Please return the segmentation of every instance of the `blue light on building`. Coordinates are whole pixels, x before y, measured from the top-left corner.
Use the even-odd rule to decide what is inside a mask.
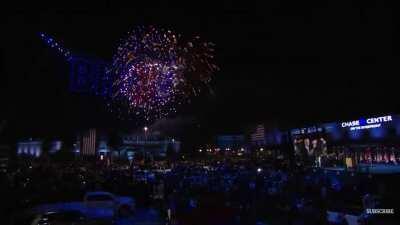
[[[108,155],[110,153],[110,149],[108,145],[106,140],[101,140],[100,139],[98,148],[97,153],[101,155]]]
[[[35,157],[39,157],[42,153],[42,142],[40,141],[36,141],[30,140],[28,141],[22,141],[17,143],[17,155],[25,155]]]
[[[384,127],[379,127],[377,128],[371,129],[370,132],[371,137],[375,139],[381,139],[387,136],[387,129]]]
[[[237,149],[243,147],[245,144],[245,139],[244,135],[221,135],[217,136],[217,147],[221,149],[228,149],[226,148],[233,149]]]
[[[354,131],[349,131],[349,138],[352,140],[359,140],[361,139],[363,135],[363,131],[361,130],[352,130]]]
[[[61,150],[62,146],[62,141],[58,140],[54,141],[53,140],[50,144],[49,153],[52,154],[53,154]]]

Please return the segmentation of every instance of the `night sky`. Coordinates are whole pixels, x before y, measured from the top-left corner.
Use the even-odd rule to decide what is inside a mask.
[[[61,135],[91,126],[113,128],[135,126],[123,121],[118,121],[104,110],[100,100],[89,96],[73,94],[68,91],[68,64],[40,40],[37,32],[45,32],[53,36],[73,52],[91,55],[109,61],[120,38],[136,25],[153,25],[172,29],[179,33],[190,36],[198,35],[216,44],[216,55],[218,64],[221,69],[216,75],[212,85],[215,95],[205,94],[186,107],[180,114],[197,116],[204,127],[217,132],[233,132],[241,129],[244,125],[261,121],[279,121],[286,126],[299,126],[321,121],[347,120],[364,116],[399,112],[398,84],[393,77],[399,75],[399,25],[397,16],[389,1],[360,1],[341,3],[334,1],[312,1],[306,4],[302,1],[268,1],[264,4],[248,3],[235,4],[228,1],[176,4],[145,5],[129,4],[121,5],[100,1],[95,5],[77,3],[69,5],[17,6],[2,9],[1,54],[1,76],[0,81],[1,97],[0,120],[7,120],[5,132],[17,137],[49,135]]]

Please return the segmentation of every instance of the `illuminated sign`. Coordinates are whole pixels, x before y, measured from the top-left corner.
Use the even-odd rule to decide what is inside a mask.
[[[388,115],[388,116],[375,117],[371,118],[357,120],[344,122],[341,123],[341,127],[344,128],[349,127],[351,131],[352,130],[356,130],[367,129],[376,128],[380,127],[382,123],[391,122],[392,120],[392,116]]]

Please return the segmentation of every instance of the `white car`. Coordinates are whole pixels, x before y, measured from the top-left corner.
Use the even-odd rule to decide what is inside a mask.
[[[68,210],[70,211],[62,211],[54,212],[54,211],[42,213],[37,213],[27,212],[16,215],[11,224],[14,225],[91,225],[90,221],[88,221],[84,215],[79,211]]]
[[[118,196],[108,192],[87,192],[84,197],[83,202],[66,202],[50,204],[46,204],[36,207],[32,210],[33,212],[42,213],[50,212],[54,211],[73,210],[81,212],[86,218],[91,219],[111,219],[122,216],[125,216],[133,213],[135,209],[135,203],[134,199],[130,197]]]
[[[89,192],[85,194],[83,204],[84,202],[85,215],[90,218],[97,218],[112,217],[124,215],[131,213],[135,210],[135,203],[134,199],[129,197],[117,196],[108,192]]]

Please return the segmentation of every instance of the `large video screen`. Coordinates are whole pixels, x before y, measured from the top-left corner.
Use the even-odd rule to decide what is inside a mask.
[[[369,142],[392,141],[397,141],[400,137],[400,116],[396,115],[387,115],[375,117],[361,118],[357,120],[343,121],[338,122],[334,123],[330,123],[322,124],[321,127],[332,142]]]
[[[370,117],[365,117],[355,120],[351,120],[320,124],[313,126],[291,130],[291,137],[294,148],[295,154],[301,156],[317,156],[322,154],[327,150],[327,145],[354,144],[360,143],[364,144],[384,142],[396,143],[400,142],[400,115],[382,115],[384,116]]]
[[[315,126],[312,127],[296,129],[292,130],[291,133],[295,155],[300,157],[313,156],[317,156],[327,152],[327,146],[328,142],[325,134],[322,128]]]

